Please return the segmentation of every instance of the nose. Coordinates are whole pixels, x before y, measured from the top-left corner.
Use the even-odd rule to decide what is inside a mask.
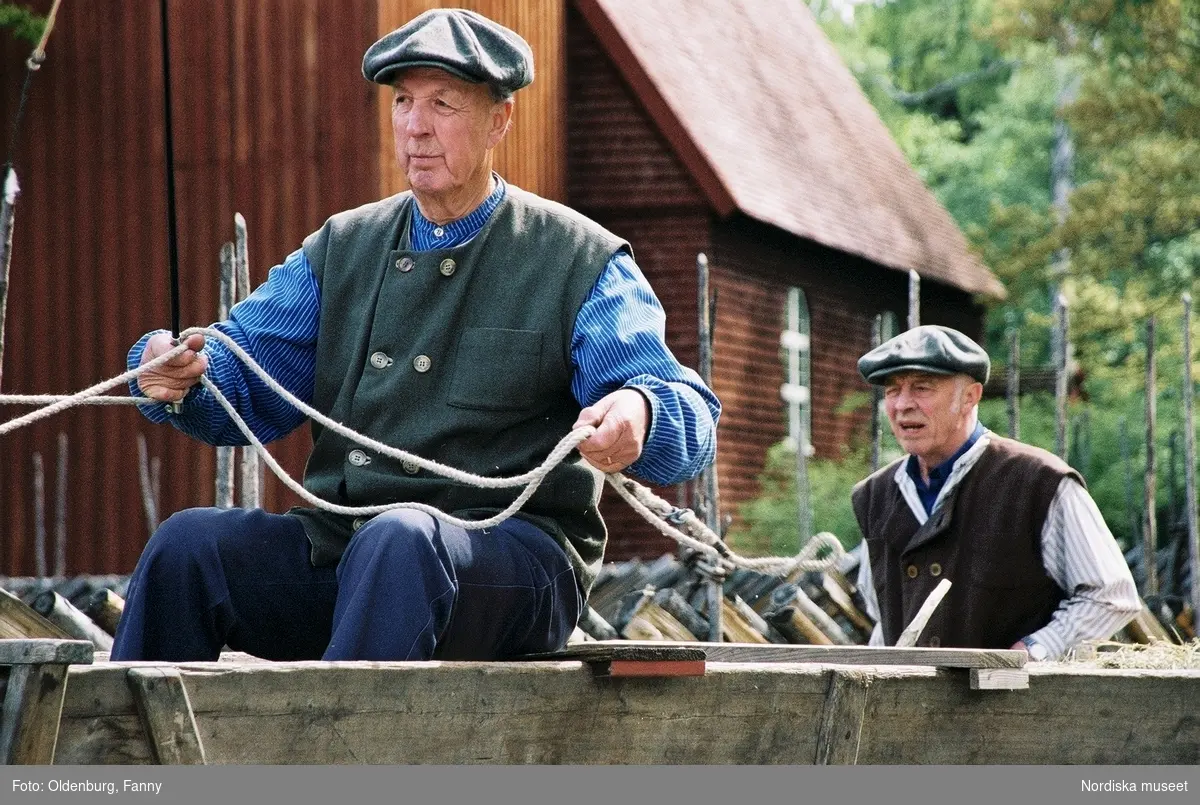
[[[413,103],[409,109],[405,123],[406,132],[411,136],[418,136],[430,132],[430,112],[424,104],[420,103]]]

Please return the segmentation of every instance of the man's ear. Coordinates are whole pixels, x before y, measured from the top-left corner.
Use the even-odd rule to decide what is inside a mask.
[[[495,148],[507,133],[510,127],[515,103],[511,97],[494,105],[491,114],[487,143],[489,149]]]
[[[983,384],[975,381],[969,384],[964,391],[964,401],[967,406],[971,406],[978,405],[982,398],[983,390]]]

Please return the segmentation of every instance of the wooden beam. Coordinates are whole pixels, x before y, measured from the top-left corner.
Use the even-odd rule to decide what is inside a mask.
[[[15,665],[10,669],[0,716],[0,761],[7,765],[48,765],[53,764],[66,685],[67,665],[58,663]]]
[[[701,660],[667,661],[609,660],[589,664],[594,676],[618,678],[652,678],[695,677],[704,676],[706,669],[705,661]]]
[[[73,637],[40,615],[20,599],[6,590],[0,589],[0,639],[34,639],[43,638],[63,640],[69,640]]]
[[[1029,686],[1029,672],[1024,669],[1004,669],[969,669],[971,690],[1027,690]]]
[[[561,652],[536,656],[527,659],[578,659],[589,662],[616,659],[647,660],[671,660],[704,659],[711,662],[780,663],[815,663],[869,665],[908,665],[951,668],[1022,668],[1028,656],[1022,651],[951,648],[907,648],[856,646],[771,645],[696,642],[692,643],[635,641],[593,641],[569,646]]]
[[[131,691],[155,761],[163,765],[204,765],[206,761],[204,748],[198,732],[192,708],[179,669],[155,667],[145,668],[135,667],[128,670],[126,678]]]
[[[859,671],[836,669],[830,672],[825,704],[820,720],[814,765],[856,765],[870,683],[870,676]]]
[[[0,666],[54,663],[59,664],[91,664],[94,656],[94,646],[90,641],[74,640],[5,639],[0,641]]]

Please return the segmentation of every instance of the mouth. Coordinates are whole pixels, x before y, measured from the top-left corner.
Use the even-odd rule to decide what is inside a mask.
[[[910,436],[916,435],[920,433],[925,429],[926,425],[922,423],[897,423],[898,428],[903,435]]]

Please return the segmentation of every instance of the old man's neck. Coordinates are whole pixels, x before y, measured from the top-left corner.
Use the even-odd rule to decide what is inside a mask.
[[[465,217],[481,205],[496,188],[490,162],[481,169],[479,179],[445,194],[428,195],[414,189],[413,194],[421,214],[432,223],[442,226]]]

